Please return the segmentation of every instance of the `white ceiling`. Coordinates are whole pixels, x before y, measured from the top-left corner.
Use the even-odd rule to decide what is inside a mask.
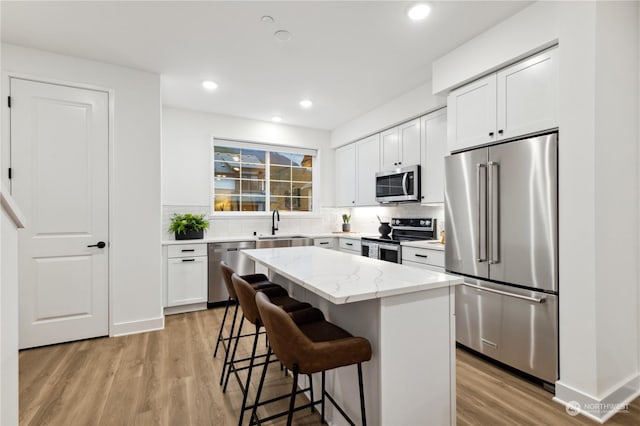
[[[2,41],[19,45],[131,67],[161,74],[163,103],[170,106],[268,120],[274,115],[282,115],[283,123],[322,129],[332,129],[430,80],[432,61],[527,6],[532,2],[506,1],[431,1],[432,13],[425,21],[413,22],[406,17],[406,10],[414,2],[396,1],[343,1],[227,2],[147,1],[13,2],[1,1]],[[279,29],[287,29],[294,37],[288,42],[277,41],[272,34]],[[200,82],[207,79],[215,80],[220,86],[215,92],[204,92]],[[312,99],[315,105],[307,111],[299,107],[297,102],[304,98]],[[271,15],[276,21],[268,25],[260,20],[263,15]]]

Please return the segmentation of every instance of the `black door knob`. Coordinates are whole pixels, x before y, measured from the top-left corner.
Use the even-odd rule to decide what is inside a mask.
[[[106,247],[106,243],[102,241],[100,241],[96,244],[92,245],[88,245],[87,247],[96,247],[102,249]]]

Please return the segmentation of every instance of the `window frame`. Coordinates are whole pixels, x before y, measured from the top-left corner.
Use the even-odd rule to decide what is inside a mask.
[[[313,157],[312,188],[312,194],[311,198],[312,208],[310,211],[291,211],[285,210],[279,211],[281,215],[311,217],[318,215],[319,192],[320,182],[319,176],[320,164],[320,155],[318,149],[297,147],[272,143],[262,142],[257,142],[212,136],[209,147],[209,218],[213,219],[224,217],[262,217],[271,216],[273,210],[259,211],[215,211],[215,149],[216,145],[234,148],[269,151],[269,161],[265,162],[265,181],[267,185],[267,190],[265,194],[265,203],[268,209],[270,208],[271,195],[270,192],[270,152],[281,152],[293,154],[311,155]]]

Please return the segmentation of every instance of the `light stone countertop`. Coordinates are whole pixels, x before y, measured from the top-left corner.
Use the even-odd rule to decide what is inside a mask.
[[[208,236],[205,232],[205,236],[203,239],[187,240],[164,240],[160,243],[163,245],[199,244],[206,243],[229,242],[248,241],[258,241],[262,237],[272,237],[269,235],[265,235],[261,234],[257,236],[250,235],[236,236],[226,236],[222,237]],[[301,236],[309,238],[324,238],[333,237],[340,238],[359,239],[364,236],[371,236],[372,234],[349,232],[351,233],[335,232],[326,232],[322,233],[295,233],[277,234],[275,237],[283,238],[295,236]]]
[[[446,287],[461,284],[463,280],[456,276],[374,259],[318,247],[308,246],[298,247],[241,250],[248,257],[336,305]]]
[[[410,241],[402,242],[401,245],[404,246],[416,248],[443,251],[445,250],[445,245],[440,243],[438,239],[438,241]]]

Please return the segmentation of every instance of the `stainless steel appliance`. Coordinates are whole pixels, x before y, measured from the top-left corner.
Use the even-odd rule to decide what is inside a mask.
[[[361,240],[361,253],[363,256],[370,257],[394,263],[401,263],[402,257],[401,242],[406,241],[429,240],[435,239],[436,222],[436,218],[394,218],[391,220],[392,232],[389,237],[363,237]]]
[[[446,271],[464,276],[464,284],[458,287],[456,297],[456,334],[459,343],[549,383],[555,382],[558,377],[558,236],[557,211],[557,132],[451,155],[445,158],[445,218],[447,241],[445,248]]]
[[[420,165],[406,167],[395,169],[391,171],[379,172],[376,173],[376,201],[382,203],[399,202],[420,201]]]
[[[227,302],[228,294],[220,266],[220,261],[224,260],[229,265],[240,275],[252,274],[255,270],[255,263],[246,256],[241,255],[239,251],[243,249],[252,249],[257,247],[255,241],[244,241],[240,242],[210,243],[208,245],[208,304],[223,302]]]

